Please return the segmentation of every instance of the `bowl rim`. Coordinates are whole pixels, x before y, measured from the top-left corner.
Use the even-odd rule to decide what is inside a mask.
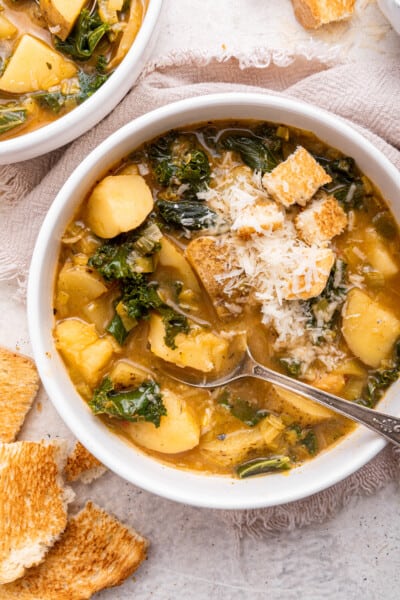
[[[157,25],[164,0],[148,0],[148,6],[141,25],[135,39],[124,58],[104,84],[89,98],[69,112],[49,124],[22,135],[6,140],[0,141],[0,164],[9,164],[26,160],[45,154],[67,144],[86,132],[108,115],[123,98],[136,81],[155,42]],[[150,39],[154,37],[152,44]]]
[[[61,374],[58,379],[52,376],[48,361],[61,360],[52,340],[50,349],[40,315],[43,311],[41,292],[42,285],[46,280],[44,269],[47,254],[52,246],[59,248],[59,239],[55,234],[56,229],[63,230],[58,222],[60,213],[73,196],[74,191],[79,191],[88,172],[94,182],[95,176],[92,172],[101,161],[105,161],[111,151],[153,125],[189,112],[211,110],[227,106],[252,108],[256,106],[265,109],[283,110],[287,113],[306,115],[309,120],[318,122],[339,133],[346,140],[352,140],[373,157],[379,168],[392,181],[395,188],[400,190],[400,175],[394,165],[368,140],[341,118],[313,105],[292,98],[256,93],[237,93],[231,92],[190,98],[169,104],[141,116],[127,124],[107,138],[86,157],[69,177],[57,195],[44,220],[33,253],[28,282],[28,323],[33,352],[41,379],[48,394],[58,413],[75,436],[104,464],[117,474],[141,488],[172,500],[200,507],[224,509],[245,509],[279,505],[302,499],[332,486],[356,471],[374,457],[386,444],[384,439],[364,428],[358,427],[333,448],[289,472],[293,484],[286,486],[283,478],[290,479],[284,474],[278,473],[266,477],[243,480],[190,472],[167,466],[135,449],[126,443],[122,443],[137,460],[133,468],[124,461],[124,457],[112,455],[117,445],[109,431],[104,438],[100,425],[93,423],[95,417],[88,417],[84,402],[74,389],[68,377]],[[78,396],[83,409],[78,416],[63,392],[69,381],[69,394]],[[303,474],[310,471],[309,465],[317,462],[323,468],[319,478],[310,482]],[[258,482],[279,480],[285,490],[278,494]],[[334,470],[328,457],[334,455],[347,459],[339,467],[334,463]],[[95,428],[100,437],[87,432],[84,425]],[[385,405],[393,395],[390,390],[379,406]],[[298,477],[303,477],[308,483],[305,489]],[[141,469],[142,463],[148,466],[151,472]],[[160,127],[159,135],[168,129]],[[247,486],[242,494],[243,482]],[[192,118],[189,123],[196,123],[196,119]],[[209,120],[218,120],[211,116]]]

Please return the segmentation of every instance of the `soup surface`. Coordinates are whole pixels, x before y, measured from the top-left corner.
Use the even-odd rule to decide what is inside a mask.
[[[242,477],[279,469],[287,469],[315,456],[350,431],[353,425],[344,418],[302,397],[256,379],[248,379],[210,390],[199,390],[174,381],[167,373],[172,366],[180,375],[217,376],[233,368],[247,343],[259,362],[344,398],[373,407],[400,370],[399,235],[395,221],[381,197],[351,159],[318,140],[313,134],[277,124],[233,121],[210,123],[170,132],[133,151],[98,182],[85,200],[63,236],[55,292],[55,341],[77,390],[95,414],[117,433],[160,460],[181,468]]]
[[[93,94],[108,78],[124,57],[135,39],[146,10],[147,0],[31,0],[0,0],[0,141],[21,135],[47,124],[73,109]]]

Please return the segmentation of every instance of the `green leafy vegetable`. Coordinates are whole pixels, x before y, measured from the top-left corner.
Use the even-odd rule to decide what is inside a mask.
[[[346,265],[343,260],[337,259],[330,273],[326,286],[320,295],[304,302],[303,305],[308,316],[308,327],[318,329],[318,339],[324,338],[324,332],[332,331],[338,319],[341,308],[345,300],[347,294],[348,288],[346,281]]]
[[[113,383],[109,377],[105,377],[102,382],[99,388],[95,390],[93,397],[89,402],[89,406],[95,415],[103,414],[120,419],[132,422],[143,421],[151,422],[158,428],[160,424],[161,416],[166,415],[166,409],[162,401],[159,385],[153,381],[145,381],[137,388],[130,390],[116,390]]]
[[[107,80],[111,74],[107,74],[96,71],[92,73],[87,73],[81,70],[78,75],[80,91],[75,95],[77,104],[81,104],[83,102],[95,93]]]
[[[318,445],[316,436],[314,432],[315,431],[309,430],[302,438],[301,440],[301,444],[305,446],[307,449],[310,455],[315,455],[318,449]]]
[[[185,315],[178,312],[166,305],[158,307],[158,312],[161,314],[165,328],[165,333],[164,340],[167,346],[173,349],[176,349],[175,338],[180,333],[188,334],[190,330],[189,322]]]
[[[125,326],[121,318],[118,313],[115,313],[111,321],[106,329],[116,340],[120,345],[123,345],[129,333],[129,330],[125,328]]]
[[[260,138],[250,134],[245,135],[241,134],[231,134],[223,138],[221,145],[223,149],[237,152],[241,157],[244,163],[252,169],[263,173],[272,171],[282,160],[281,151],[281,139],[277,143],[271,144],[271,137],[275,142],[275,136],[271,133],[268,137]]]
[[[278,362],[285,368],[287,375],[296,378],[300,376],[302,369],[302,365],[301,361],[291,357],[281,357]]]
[[[253,459],[240,464],[236,468],[236,472],[239,478],[243,479],[248,477],[270,472],[283,470],[287,470],[292,467],[290,457],[286,456],[274,456],[270,457]]]
[[[358,403],[372,408],[382,396],[387,388],[399,378],[400,374],[400,339],[396,342],[390,367],[383,369],[382,368],[374,371],[368,375],[367,382],[361,394],[361,398],[357,400]]]
[[[35,100],[38,102],[41,107],[51,111],[55,114],[58,114],[65,105],[67,98],[68,97],[60,92],[41,92],[34,95]]]
[[[0,134],[5,133],[21,125],[26,121],[28,112],[27,109],[22,106],[15,104],[16,105],[8,104],[10,105],[0,106]]]
[[[232,397],[228,390],[224,390],[221,395],[217,398],[217,402],[230,411],[232,415],[251,427],[256,425],[269,414],[267,410],[258,408],[250,403],[246,400],[239,397]]]
[[[204,189],[210,178],[211,170],[207,154],[200,148],[196,144],[190,137],[171,132],[166,135],[157,139],[149,145],[147,150],[151,165],[158,183],[164,187],[169,187],[171,197],[195,198],[198,192]]]
[[[160,248],[160,242],[162,234],[159,228],[154,224],[150,224],[128,234],[123,234],[112,239],[103,244],[88,261],[89,266],[94,268],[108,281],[119,279],[127,279],[132,278],[136,280],[136,275],[145,272],[151,272],[154,268],[154,262],[142,259],[152,257]]]
[[[65,41],[56,37],[55,46],[58,50],[76,59],[84,61],[90,59],[94,51],[101,40],[110,27],[102,21],[97,11],[92,13],[87,9],[83,9],[71,33]]]
[[[220,219],[216,212],[211,209],[206,205],[197,201],[184,201],[174,202],[159,200],[156,205],[157,209],[164,220],[170,225],[175,227],[193,231],[195,230],[208,229],[217,226]]]
[[[354,159],[350,157],[345,157],[334,160],[330,160],[320,157],[315,157],[325,170],[332,178],[332,182],[326,185],[322,188],[329,193],[334,195],[337,200],[341,203],[346,210],[350,210],[354,208],[362,208],[364,200],[366,194],[363,182],[361,178],[357,173]]]

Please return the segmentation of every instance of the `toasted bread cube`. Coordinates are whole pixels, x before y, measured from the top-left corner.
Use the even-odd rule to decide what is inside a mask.
[[[67,38],[87,1],[88,0],[40,0],[40,10],[44,17],[51,32],[56,34],[63,41]]]
[[[297,19],[304,28],[309,29],[317,29],[323,25],[350,17],[354,10],[355,0],[292,0],[294,11]]]
[[[15,51],[8,62],[5,70],[3,74],[0,78],[0,90],[12,93],[21,93],[34,92],[43,90],[46,91],[54,86],[58,85],[65,79],[71,78],[76,74],[77,70],[76,66],[42,41],[30,35],[24,34],[21,38]]]
[[[193,240],[188,245],[185,251],[186,257],[197,274],[201,281],[214,306],[218,316],[222,319],[236,315],[242,311],[242,307],[237,302],[242,292],[239,290],[232,290],[231,295],[226,292],[225,287],[227,282],[225,278],[229,264],[229,257],[228,248],[217,241],[212,237],[203,236]]]
[[[303,271],[301,272],[297,269],[287,287],[287,291],[284,295],[285,300],[306,300],[320,295],[326,286],[329,275],[335,260],[335,254],[329,249],[320,249],[319,252],[315,252],[315,248],[311,249],[305,248],[303,252]]]
[[[250,239],[252,235],[256,234],[261,235],[266,232],[271,232],[282,228],[284,224],[285,216],[282,210],[275,202],[262,200],[258,200],[254,204],[246,206],[241,212],[240,216],[236,219],[232,227],[232,231],[236,231],[239,236],[243,239]]]
[[[348,222],[346,214],[336,199],[332,196],[323,195],[321,198],[316,199],[303,211],[296,217],[295,224],[300,236],[302,240],[311,245],[313,244],[320,245],[330,240],[343,232]]]
[[[361,289],[355,288],[350,291],[342,312],[343,316],[342,332],[346,342],[353,354],[368,366],[378,368],[383,360],[389,358],[394,345],[400,334],[400,321],[388,310],[372,299]]]
[[[208,331],[193,327],[188,334],[180,333],[175,337],[175,348],[168,347],[165,342],[165,327],[162,319],[159,315],[153,314],[150,320],[149,340],[151,351],[157,356],[168,362],[173,363],[180,367],[188,367],[196,369],[203,372],[218,371],[227,357],[228,351],[228,344],[227,340]]]
[[[296,203],[304,207],[321,186],[327,183],[331,182],[331,178],[307,150],[300,146],[282,163],[281,163],[270,172],[265,174],[262,181],[263,185],[276,202],[288,207]]]

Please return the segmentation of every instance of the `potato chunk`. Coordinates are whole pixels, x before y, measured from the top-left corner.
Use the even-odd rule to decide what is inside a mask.
[[[324,421],[333,417],[334,413],[327,408],[313,401],[303,397],[297,394],[284,389],[278,386],[273,386],[279,401],[274,408],[287,413],[295,418],[300,424],[304,425],[315,424]],[[332,389],[330,393],[335,393]]]
[[[164,360],[175,364],[180,367],[190,367],[203,372],[207,372],[220,369],[224,361],[227,357],[228,349],[228,341],[210,332],[197,328],[193,328],[188,334],[180,333],[176,336],[175,340],[176,348],[173,349],[166,345],[164,338],[165,336],[165,328],[162,318],[158,315],[151,315],[150,324],[149,339],[151,350],[154,354]]]
[[[9,21],[4,15],[0,14],[0,39],[4,40],[5,39],[9,39],[13,37],[14,37],[18,30],[14,25],[14,24]]]
[[[351,351],[366,364],[375,368],[379,367],[382,361],[389,357],[395,342],[400,334],[400,321],[390,312],[359,289],[355,288],[349,292],[343,311],[343,318],[342,333]]]
[[[142,176],[133,175],[117,175],[105,177],[93,190],[88,201],[87,212],[87,221],[89,226],[96,235],[103,238],[112,238],[123,232],[136,228],[142,224],[153,208],[152,192]]]
[[[366,242],[365,247],[368,263],[377,271],[382,274],[385,279],[392,277],[398,273],[398,267],[386,246],[384,241],[372,227],[365,230],[365,236]]]
[[[57,324],[55,331],[55,336],[56,346],[70,367],[82,376],[87,383],[93,385],[97,383],[100,377],[102,371],[110,359],[113,353],[113,345],[108,337],[100,338],[96,332],[95,326],[86,323],[78,319],[68,319]]]
[[[198,419],[186,401],[168,389],[164,388],[161,390],[162,395],[162,399],[167,411],[167,415],[161,417],[160,427],[156,428],[152,423],[143,422],[135,423],[131,423],[124,429],[135,443],[148,449],[164,453],[173,454],[186,451],[191,449],[198,445],[200,436],[200,424]]]
[[[73,77],[76,73],[77,69],[73,63],[65,58],[42,41],[30,35],[26,34],[22,36],[15,51],[11,57],[2,76],[0,78],[0,90],[18,94],[43,90],[46,91],[62,82],[62,80]]]
[[[65,40],[68,36],[74,25],[82,9],[88,1],[86,0],[40,0],[40,8],[49,28],[53,30],[52,32],[56,34],[61,40]]]
[[[72,266],[67,263],[60,272],[57,287],[58,292],[65,292],[68,296],[68,307],[71,312],[76,312],[80,310],[82,306],[97,298],[108,290],[101,277],[90,268],[83,266]]]
[[[183,282],[184,286],[197,294],[200,294],[200,287],[196,277],[189,263],[183,254],[183,253],[174,243],[164,236],[161,241],[161,249],[158,256],[160,266],[165,267],[171,267],[178,271],[180,280]]]

